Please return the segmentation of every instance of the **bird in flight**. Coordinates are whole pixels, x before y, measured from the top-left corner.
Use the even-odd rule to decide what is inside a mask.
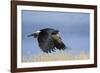
[[[40,49],[44,52],[47,53],[55,52],[56,49],[61,50],[67,49],[66,48],[66,46],[63,42],[60,36],[59,35],[59,31],[51,28],[44,28],[46,29],[42,29],[33,33],[29,35],[28,36],[28,37],[32,37],[33,36],[35,38],[37,38]]]

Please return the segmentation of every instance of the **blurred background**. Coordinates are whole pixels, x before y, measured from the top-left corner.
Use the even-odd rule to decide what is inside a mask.
[[[51,28],[56,29],[60,31],[60,33],[59,33],[63,41],[68,48],[69,46],[69,49],[65,51],[75,55],[81,53],[79,52],[83,52],[89,55],[90,47],[90,26],[89,28],[90,24],[90,14],[88,13],[71,12],[62,12],[44,11],[22,10],[22,17],[21,15],[22,19],[22,56],[29,56],[36,55],[42,53],[43,53],[39,47],[38,44],[37,39],[32,37],[26,37],[30,34],[31,34],[36,31],[39,30],[46,28]]]

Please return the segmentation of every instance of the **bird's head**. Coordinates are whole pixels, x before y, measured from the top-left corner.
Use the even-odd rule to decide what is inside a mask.
[[[48,32],[50,34],[58,34],[59,32],[60,31],[52,28],[46,28],[39,31]]]
[[[53,29],[51,30],[49,31],[51,31],[51,35],[54,36],[58,36],[59,38],[59,30]]]
[[[52,35],[56,35],[60,32],[58,30],[54,30],[53,32],[52,30]]]

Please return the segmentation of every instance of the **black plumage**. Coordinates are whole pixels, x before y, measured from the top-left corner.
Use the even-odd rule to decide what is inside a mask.
[[[66,48],[65,44],[63,43],[61,38],[62,37],[58,36],[59,31],[51,28],[47,28],[40,30],[40,32],[36,33],[34,33],[28,36],[35,36],[33,37],[37,38],[39,46],[42,51],[46,53],[50,53],[55,51],[56,49],[63,50]]]

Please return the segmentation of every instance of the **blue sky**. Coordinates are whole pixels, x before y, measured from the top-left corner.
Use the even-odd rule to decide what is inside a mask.
[[[90,24],[90,14],[88,13],[84,13],[68,12],[63,12],[43,11],[22,10],[22,54],[26,56],[31,55],[40,54],[38,53],[43,53],[39,47],[38,44],[37,39],[32,37],[28,37],[26,36],[38,30],[45,28],[51,28],[58,29],[60,31],[60,35],[63,41],[66,45],[67,46],[71,48],[72,49],[66,50],[64,51],[69,51],[69,52],[77,54],[78,53],[82,51],[86,52],[84,53],[89,53],[90,47],[90,41],[89,43],[90,35],[90,26],[89,28]]]

